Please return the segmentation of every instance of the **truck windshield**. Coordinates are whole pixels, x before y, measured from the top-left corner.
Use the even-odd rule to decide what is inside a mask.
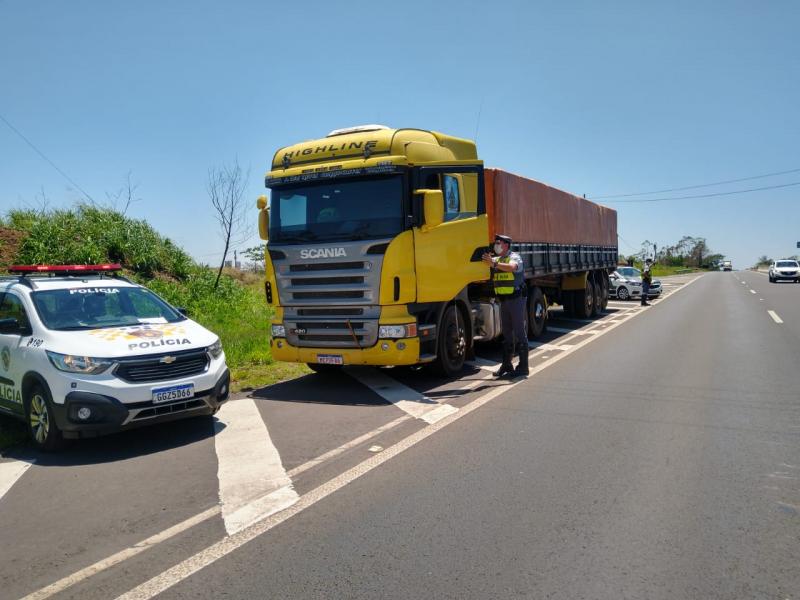
[[[64,331],[174,322],[185,320],[184,316],[147,289],[128,287],[98,287],[96,288],[78,288],[36,291],[31,294],[34,304],[41,319],[48,329]]]
[[[403,230],[403,181],[401,175],[394,175],[309,183],[274,188],[270,205],[270,224],[269,235],[271,243],[305,243],[317,241],[367,239],[391,237]]]

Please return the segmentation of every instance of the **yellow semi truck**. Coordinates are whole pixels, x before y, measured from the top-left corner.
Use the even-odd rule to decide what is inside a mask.
[[[617,265],[616,212],[546,185],[499,170],[485,169],[473,142],[433,131],[362,126],[332,131],[327,137],[278,149],[264,181],[272,196],[258,198],[260,237],[266,241],[266,301],[274,309],[270,343],[275,360],[306,363],[317,372],[337,369],[344,365],[409,365],[431,363],[444,375],[456,375],[474,352],[474,344],[500,337],[499,306],[492,293],[489,268],[480,260],[496,232],[512,235],[525,264],[529,311],[528,326],[532,338],[545,330],[549,305],[557,303],[578,317],[591,318],[604,308],[608,297],[608,275]]]

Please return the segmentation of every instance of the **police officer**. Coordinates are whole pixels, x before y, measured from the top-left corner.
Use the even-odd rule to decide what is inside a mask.
[[[651,274],[652,259],[647,258],[642,272],[642,285],[641,306],[647,306],[651,305],[647,301],[649,297],[649,291],[652,281],[652,272]]]
[[[510,251],[512,240],[510,236],[498,234],[495,238],[493,254],[485,253],[482,258],[483,262],[491,267],[495,294],[500,302],[502,330],[504,340],[503,351],[503,361],[499,370],[494,373],[495,377],[518,376],[525,376],[529,375],[528,358],[528,346],[525,322],[527,288],[524,279],[524,269],[521,257],[518,253]],[[515,370],[512,364],[512,359],[515,349],[520,360]]]

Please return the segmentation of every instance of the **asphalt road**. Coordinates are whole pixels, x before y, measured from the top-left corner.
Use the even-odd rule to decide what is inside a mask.
[[[456,382],[406,370],[305,378],[260,391],[216,422],[196,421],[80,443],[57,458],[19,453],[0,460],[0,472],[35,461],[0,497],[0,596],[14,598],[38,591],[39,598],[152,598],[331,598],[797,598],[800,587],[800,285],[772,285],[760,274],[732,272],[666,280],[667,297],[642,310],[633,303],[613,303],[608,315],[592,324],[554,319],[544,345],[532,348],[533,377],[516,385],[489,381],[484,367],[496,361],[496,347],[481,348],[482,360]],[[295,498],[241,526],[225,507],[240,502],[239,477],[262,486],[267,498],[290,488]],[[254,428],[240,426],[247,409],[256,411],[270,445],[280,464],[262,464],[268,475],[254,476],[240,465],[259,465],[263,454],[242,455]],[[239,450],[232,460],[227,440]]]

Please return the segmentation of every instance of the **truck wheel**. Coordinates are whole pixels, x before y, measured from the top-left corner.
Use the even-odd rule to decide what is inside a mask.
[[[546,330],[547,316],[547,308],[544,295],[539,287],[532,287],[529,301],[528,328],[529,334],[531,338],[536,339]]]
[[[342,365],[325,364],[313,363],[306,363],[309,368],[316,373],[321,374],[330,374],[340,372],[342,368]]]
[[[574,306],[574,312],[576,317],[582,319],[587,319],[591,318],[594,310],[594,287],[591,282],[587,278],[586,286],[584,291],[574,292],[574,298],[573,302]]]
[[[592,317],[596,317],[600,315],[602,311],[602,283],[599,281],[595,281],[593,285],[593,304],[591,313]]]
[[[444,312],[437,342],[437,358],[434,364],[435,370],[444,376],[451,377],[458,375],[463,368],[466,354],[466,342],[464,322],[463,317],[455,306],[451,305]]]
[[[607,274],[603,273],[601,276],[602,291],[602,295],[601,310],[605,311],[607,309],[609,297],[609,282]]]
[[[63,444],[63,436],[55,421],[52,405],[49,394],[40,383],[36,383],[30,389],[24,401],[27,427],[32,441],[37,448],[44,451],[53,451],[59,449]]]

